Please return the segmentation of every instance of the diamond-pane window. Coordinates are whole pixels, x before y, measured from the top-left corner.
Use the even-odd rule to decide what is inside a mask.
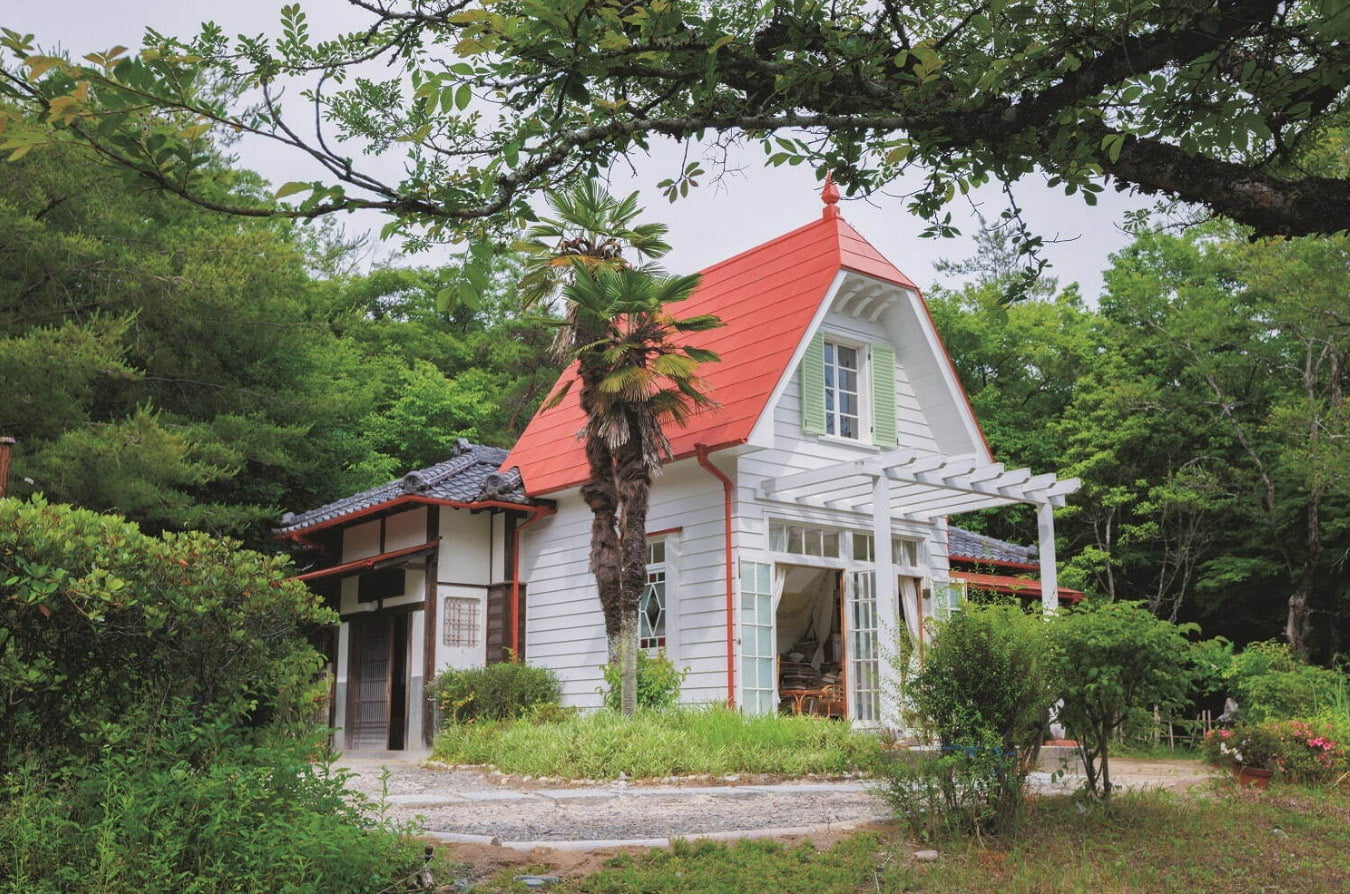
[[[639,648],[652,649],[664,647],[666,643],[666,584],[667,574],[665,541],[659,539],[648,542],[647,583],[639,605]]]

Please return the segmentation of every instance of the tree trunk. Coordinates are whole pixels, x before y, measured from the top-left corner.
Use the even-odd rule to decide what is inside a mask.
[[[619,504],[618,532],[622,562],[620,588],[621,632],[624,642],[623,662],[621,666],[621,705],[626,716],[636,709],[637,672],[636,667],[639,628],[638,617],[642,595],[646,587],[646,561],[647,557],[646,526],[650,493],[651,477],[644,450],[643,427],[636,411],[627,414],[628,440],[615,451],[615,481]]]
[[[635,612],[623,619],[617,639],[617,643],[612,643],[611,649],[617,648],[620,673],[620,709],[623,716],[628,717],[633,715],[637,708],[637,662],[638,640],[638,618]]]

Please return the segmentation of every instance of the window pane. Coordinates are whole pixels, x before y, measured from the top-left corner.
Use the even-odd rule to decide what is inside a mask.
[[[822,532],[822,555],[829,557],[838,558],[840,554],[839,543],[839,532],[836,531]]]

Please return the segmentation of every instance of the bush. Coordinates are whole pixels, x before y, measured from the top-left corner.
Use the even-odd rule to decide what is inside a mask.
[[[999,736],[1005,749],[1026,750],[1040,744],[1052,698],[1046,658],[1046,623],[1038,616],[1033,616],[1014,605],[970,605],[942,625],[927,651],[922,669],[912,675],[907,694],[921,722],[946,746],[980,740],[987,731]]]
[[[1025,803],[1025,777],[1016,752],[1005,750],[1000,737],[987,731],[978,736],[967,736],[969,744],[928,750],[912,749],[888,753],[880,763],[878,792],[890,807],[896,820],[917,840],[934,841],[961,835],[977,835],[1011,829],[1021,817]]]
[[[1015,605],[968,605],[939,628],[919,670],[911,674],[906,656],[898,658],[904,689],[919,727],[941,746],[939,754],[903,753],[883,766],[882,794],[895,810],[897,819],[930,836],[955,832],[972,833],[995,832],[1012,828],[1019,817],[1026,792],[1026,769],[1040,744],[1053,698],[1047,668],[1046,622]]]
[[[1345,675],[1338,671],[1306,664],[1295,657],[1287,644],[1270,641],[1249,644],[1232,658],[1225,675],[1233,696],[1238,701],[1242,719],[1250,722],[1311,716],[1336,702],[1339,689],[1345,686]]]
[[[13,769],[0,780],[0,888],[6,894],[120,894],[131,891],[215,892],[222,891],[318,891],[357,894],[383,890],[416,867],[418,852],[407,837],[375,830],[360,814],[358,797],[344,791],[342,777],[312,766],[302,752],[280,749],[260,761],[256,755],[233,753],[202,769],[168,759],[148,763],[142,754],[112,754],[60,780],[30,763]]]
[[[149,537],[122,519],[35,500],[0,500],[0,892],[263,891],[385,891],[413,865],[403,837],[370,826],[337,777],[310,765],[325,735],[314,721],[321,658],[305,638],[314,628],[337,620],[302,583],[284,581],[285,562],[197,532]]]
[[[40,497],[28,502],[0,499],[0,772],[35,754],[49,766],[97,759],[106,749],[163,752],[162,730],[197,730],[197,736],[179,735],[173,743],[175,757],[201,768],[226,748],[300,737],[317,744],[312,708],[321,692],[314,679],[323,661],[306,639],[307,632],[337,620],[302,583],[284,581],[286,559],[244,550],[236,542],[191,532],[150,538],[121,518],[44,502]]]
[[[640,710],[661,710],[673,707],[678,703],[681,686],[688,673],[687,669],[678,671],[662,649],[654,656],[640,648],[636,653],[637,671],[637,705]],[[608,687],[602,695],[605,708],[616,711],[620,710],[620,668],[616,662],[611,662],[602,668],[604,679]]]
[[[555,705],[561,700],[561,686],[554,672],[549,669],[516,662],[500,662],[480,668],[446,670],[437,676],[430,687],[428,696],[441,715],[443,724],[515,719],[543,705]]]
[[[1192,645],[1186,636],[1199,630],[1196,624],[1178,625],[1154,616],[1141,602],[1089,603],[1057,616],[1050,625],[1053,671],[1064,699],[1058,715],[1072,737],[1078,741],[1087,777],[1088,794],[1104,798],[1110,796],[1109,743],[1113,734],[1140,711],[1156,707],[1165,713],[1187,702],[1196,673]]]

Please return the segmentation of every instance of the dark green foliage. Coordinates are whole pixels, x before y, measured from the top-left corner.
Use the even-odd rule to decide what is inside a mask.
[[[1040,744],[1053,696],[1047,650],[1047,626],[1040,616],[1027,614],[1018,606],[969,604],[939,628],[917,672],[910,673],[909,648],[901,648],[896,664],[902,683],[901,698],[907,701],[915,722],[932,740],[931,750],[891,752],[880,765],[881,791],[899,821],[908,825],[913,834],[925,838],[1007,831],[1017,824],[1025,800],[1026,770]]]
[[[364,894],[382,890],[416,866],[418,847],[362,817],[356,797],[344,791],[342,777],[323,765],[313,766],[304,752],[292,746],[230,752],[208,766],[199,767],[171,758],[185,743],[165,741],[166,754],[111,751],[92,764],[59,776],[27,763],[0,775],[0,893],[14,894],[123,894],[130,891],[199,893],[235,891],[278,892],[346,892]]]
[[[1050,704],[1054,701],[1047,659],[1047,625],[1039,615],[1031,615],[1014,605],[969,605],[945,623],[926,651],[921,669],[911,678],[906,692],[924,727],[933,731],[942,744],[961,744],[989,732],[998,737],[1006,750],[1025,751],[1040,744]]]
[[[661,710],[673,707],[678,704],[680,689],[689,670],[679,670],[661,649],[654,655],[642,648],[636,651],[637,683],[636,692],[638,709]],[[604,693],[604,706],[612,710],[620,710],[620,668],[616,662],[609,662],[602,669],[607,688]]]
[[[283,581],[284,560],[241,549],[236,543],[195,533],[149,538],[121,519],[43,502],[0,500],[0,769],[11,766],[23,754],[39,754],[54,762],[95,758],[104,748],[157,750],[165,734],[195,733],[177,741],[176,757],[201,768],[230,744],[251,744],[310,734],[314,675],[322,662],[303,635],[335,619],[303,584]]]
[[[1057,716],[1077,742],[1084,759],[1089,794],[1104,798],[1110,796],[1109,743],[1114,732],[1139,712],[1156,708],[1166,712],[1187,701],[1196,671],[1192,662],[1192,644],[1187,637],[1199,629],[1195,624],[1178,625],[1154,616],[1141,602],[1102,603],[1089,602],[1055,619],[1051,625],[1052,674],[1063,700]]]
[[[1310,716],[1332,705],[1347,685],[1345,674],[1336,670],[1310,665],[1293,656],[1287,644],[1269,641],[1249,644],[1232,657],[1224,675],[1229,694],[1237,700],[1243,720],[1249,722]]]
[[[333,773],[310,762],[323,752],[323,731],[316,725],[320,659],[306,635],[336,619],[302,583],[284,581],[284,562],[199,533],[147,536],[123,519],[35,500],[0,500],[0,893],[72,892],[375,891],[397,879],[413,864],[400,837],[371,827]]]
[[[512,661],[496,663],[482,668],[450,669],[439,674],[430,686],[428,695],[445,723],[471,723],[477,721],[492,721],[520,718],[536,706],[555,705],[561,701],[561,686],[554,672],[550,669]]]

